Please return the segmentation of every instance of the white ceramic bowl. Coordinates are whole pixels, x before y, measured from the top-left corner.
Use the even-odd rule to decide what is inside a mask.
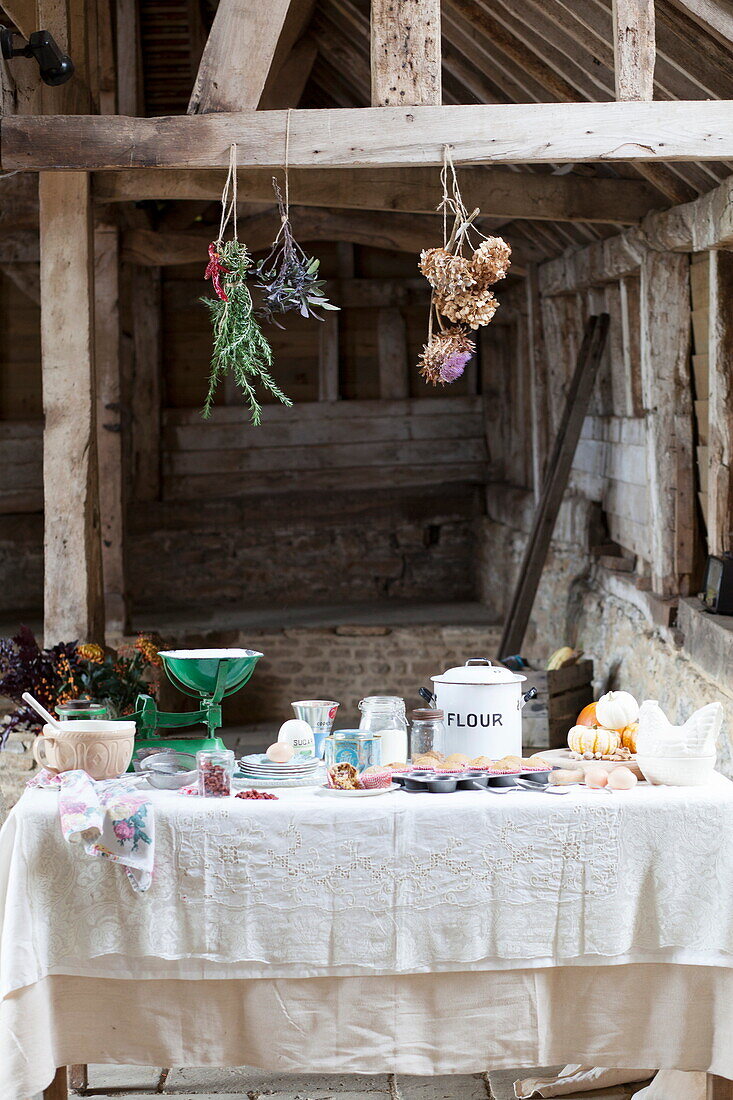
[[[712,776],[716,761],[716,755],[676,757],[648,756],[637,754],[636,762],[645,778],[651,783],[656,785],[697,786],[706,784]]]

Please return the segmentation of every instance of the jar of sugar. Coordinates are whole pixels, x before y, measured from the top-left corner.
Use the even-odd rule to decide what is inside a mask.
[[[381,764],[404,763],[409,759],[407,724],[404,701],[401,697],[381,696],[372,696],[362,699],[358,706],[361,712],[360,729],[379,735],[381,742]]]

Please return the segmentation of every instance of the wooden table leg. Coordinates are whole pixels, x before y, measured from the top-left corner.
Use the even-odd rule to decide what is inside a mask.
[[[707,1074],[707,1100],[733,1100],[733,1081],[716,1075]]]
[[[84,1094],[88,1088],[89,1084],[88,1077],[88,1066],[84,1064],[69,1066],[69,1089],[73,1092]]]
[[[43,1096],[44,1100],[68,1100],[68,1081],[67,1066],[57,1068],[55,1077],[51,1083],[43,1092]],[[721,1100],[726,1099],[721,1097]]]

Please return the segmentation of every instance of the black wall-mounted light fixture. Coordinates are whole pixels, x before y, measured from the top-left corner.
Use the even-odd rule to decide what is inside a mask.
[[[62,51],[49,31],[41,30],[31,33],[28,42],[17,48],[13,45],[16,33],[0,25],[0,55],[7,60],[17,57],[35,58],[39,66],[41,79],[46,84],[52,86],[62,85],[70,79],[74,73],[75,69],[72,59]]]

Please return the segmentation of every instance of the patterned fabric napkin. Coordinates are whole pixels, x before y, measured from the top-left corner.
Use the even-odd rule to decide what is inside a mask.
[[[140,893],[147,891],[151,885],[154,865],[155,835],[153,807],[151,801],[135,787],[134,783],[125,778],[96,782],[83,770],[64,772],[58,776],[59,795],[59,811],[62,834],[69,843],[81,843],[87,855],[109,860],[122,865],[134,890]]]

